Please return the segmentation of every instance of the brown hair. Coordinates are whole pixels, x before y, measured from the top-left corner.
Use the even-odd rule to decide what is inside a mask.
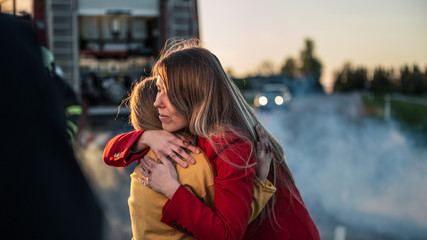
[[[157,130],[162,129],[162,123],[159,118],[158,111],[154,104],[157,94],[156,77],[149,77],[136,83],[133,87],[130,95],[126,101],[130,109],[130,113],[129,120],[132,126],[137,130]],[[176,132],[176,134],[182,137],[194,145],[197,145],[197,141],[195,136],[191,134],[187,127]]]
[[[130,118],[130,122],[136,130],[151,130],[162,129],[162,124],[158,116],[158,110],[154,106],[154,102],[157,94],[156,79],[155,77],[150,77],[138,82],[133,86],[131,94],[129,98]]]

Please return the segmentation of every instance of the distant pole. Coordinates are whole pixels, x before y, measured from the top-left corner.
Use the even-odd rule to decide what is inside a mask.
[[[334,233],[334,240],[345,240],[346,238],[346,227],[341,225],[340,225],[336,227]]]
[[[391,119],[390,118],[391,113],[390,115],[391,108],[390,103],[390,96],[388,93],[385,97],[384,115],[384,118],[387,120]]]
[[[16,0],[13,0],[13,15],[16,16]]]

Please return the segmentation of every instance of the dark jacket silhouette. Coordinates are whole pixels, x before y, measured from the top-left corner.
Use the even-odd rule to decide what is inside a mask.
[[[29,24],[12,16],[0,13],[0,76],[1,130],[2,135],[1,152],[1,171],[0,178],[2,231],[2,236],[8,236],[12,239],[101,239],[102,213],[101,209],[73,154],[71,147],[67,142],[65,131],[66,120],[60,96],[44,70],[39,43],[33,30]]]

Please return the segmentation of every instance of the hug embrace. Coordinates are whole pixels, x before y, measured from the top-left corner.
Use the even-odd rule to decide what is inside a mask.
[[[137,165],[131,176],[131,193],[128,201],[132,223],[133,239],[320,239],[318,231],[301,197],[292,174],[286,163],[284,151],[280,144],[262,124],[256,116],[252,108],[246,103],[239,90],[226,74],[217,57],[208,50],[202,47],[198,40],[192,39],[182,41],[168,42],[152,70],[152,76],[135,84],[127,101],[131,111],[130,119],[135,131],[118,135],[109,141],[104,151],[104,161],[108,166],[123,167],[137,161]]]

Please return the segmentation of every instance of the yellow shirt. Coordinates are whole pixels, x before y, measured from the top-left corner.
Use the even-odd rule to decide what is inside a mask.
[[[142,239],[151,239],[155,240],[170,239],[194,239],[161,222],[160,221],[163,207],[168,199],[165,195],[156,192],[139,182],[137,178],[145,178],[138,169],[139,163],[131,175],[131,189],[130,196],[128,200],[132,224],[133,236],[135,240]],[[178,165],[176,166],[178,175],[179,182],[208,206],[213,208],[214,189],[214,171],[204,152],[202,150],[200,154],[189,154],[196,160],[196,164],[183,168]],[[159,160],[151,149],[146,155],[156,161]]]
[[[138,169],[140,162],[130,176],[131,180],[130,196],[128,200],[129,207],[132,225],[133,236],[133,240],[146,239],[160,240],[165,239],[195,239],[159,221],[162,215],[162,209],[168,198],[164,195],[156,192],[139,182],[137,178],[145,178]],[[184,186],[194,195],[208,206],[213,209],[214,193],[215,193],[214,182],[215,173],[205,153],[202,150],[200,154],[190,153],[190,155],[196,160],[196,164],[183,168],[177,164],[178,181]],[[253,196],[252,200],[250,222],[255,219],[275,192],[276,188],[267,179],[264,184],[255,176]],[[157,157],[151,149],[146,155],[157,162]]]

